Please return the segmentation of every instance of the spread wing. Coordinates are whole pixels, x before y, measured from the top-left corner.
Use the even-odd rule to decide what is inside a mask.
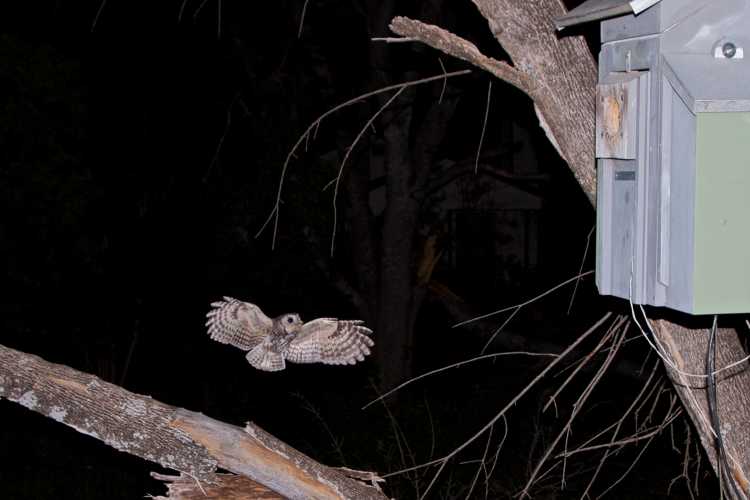
[[[370,348],[375,344],[369,336],[372,332],[369,328],[365,327],[362,321],[339,320],[332,318],[320,318],[303,324],[284,352],[284,357],[291,362],[302,363],[321,362],[327,364],[354,364],[370,354]]]
[[[228,297],[224,297],[224,300],[212,303],[213,308],[207,314],[207,319],[208,334],[212,339],[225,344],[230,344],[247,351],[251,350],[259,344],[270,335],[274,322],[264,314],[259,307],[252,304]]]

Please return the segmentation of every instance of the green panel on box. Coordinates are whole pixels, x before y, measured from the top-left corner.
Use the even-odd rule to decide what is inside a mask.
[[[694,241],[695,254],[694,270],[694,314],[713,314],[750,312],[750,112],[722,112],[718,113],[701,113],[697,114],[696,155],[695,224]]]

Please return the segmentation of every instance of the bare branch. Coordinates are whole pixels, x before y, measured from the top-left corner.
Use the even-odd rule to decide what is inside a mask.
[[[301,39],[305,18],[309,0],[304,0],[302,11],[300,16],[300,20],[299,25],[297,37]]]
[[[648,438],[631,464],[626,471],[622,472],[624,473],[606,489],[598,496],[603,497],[607,493],[613,489],[616,485],[623,481],[626,476],[631,472],[637,463],[646,451],[648,447],[653,440],[657,436],[655,434]],[[676,401],[676,395],[673,399],[672,406]]]
[[[346,162],[354,148],[366,131],[386,108],[398,98],[398,96],[408,87],[402,86],[399,90],[385,102],[368,120],[354,139],[347,149],[336,177],[332,182],[334,183],[333,208],[333,225],[330,246],[330,257],[334,254],[336,232],[337,232],[338,217],[337,202],[340,184]]]
[[[492,89],[492,82],[490,79],[488,86],[486,104],[484,117],[479,142],[477,149],[475,160],[474,171],[476,175],[478,169],[482,146],[484,140],[489,114],[491,97]]]
[[[511,408],[560,362],[582,342],[595,332],[612,314],[607,312],[602,318],[573,342],[560,354],[552,361],[520,391],[483,427],[448,454],[439,459],[435,460],[413,467],[382,476],[387,477],[417,469],[439,464],[439,468],[422,496],[422,499],[427,495],[448,462],[450,460],[490,429],[499,419],[503,418],[510,408]],[[622,322],[623,318],[619,317],[612,328]]]
[[[471,63],[489,72],[495,76],[519,89],[530,96],[534,89],[532,82],[526,74],[505,62],[486,56],[472,43],[442,28],[404,17],[396,17],[391,21],[390,28],[394,33],[412,40],[416,40],[455,57]]]
[[[551,455],[559,442],[569,431],[573,422],[582,409],[584,404],[605,373],[615,356],[625,337],[626,329],[621,327],[625,324],[625,318],[619,318],[610,329],[607,336],[622,328],[622,330],[613,338],[612,347],[602,365],[586,387],[576,402],[573,406],[573,410],[566,424],[547,449],[531,474],[520,494],[521,498],[529,496],[529,490],[536,480],[546,461]]]
[[[306,141],[309,135],[314,132],[325,118],[342,109],[373,96],[391,91],[406,88],[439,80],[467,74],[471,72],[470,70],[462,70],[449,73],[388,86],[360,95],[336,106],[325,112],[312,122],[298,139],[289,152],[282,166],[276,198],[274,206],[266,220],[255,235],[257,239],[273,219],[274,225],[272,240],[272,248],[275,248],[275,244],[278,232],[279,211],[281,203],[281,196],[286,173],[291,159],[296,153],[302,143]]]
[[[486,359],[495,358],[508,355],[522,355],[533,356],[558,357],[558,355],[553,353],[539,353],[520,351],[514,351],[512,352],[505,352],[483,355],[473,358],[465,360],[433,370],[412,378],[402,383],[371,401],[361,408],[364,410],[375,403],[391,395],[397,391],[419,380],[427,377],[450,369],[455,368],[478,361]]]
[[[596,226],[594,225],[590,231],[587,236],[584,251],[581,260],[581,264],[579,270],[579,274],[583,272],[591,241],[591,237],[594,233]],[[572,309],[573,304],[580,281],[579,279],[576,283],[572,292],[567,312],[568,316]]]
[[[610,336],[615,332],[611,330],[608,334],[602,337],[597,345],[584,357],[579,361],[576,367],[568,376],[562,384],[558,388],[548,399],[548,400],[543,407],[542,411],[546,412],[550,405],[556,402],[556,400],[559,395],[572,380],[579,371],[584,368],[587,363],[598,353],[602,351],[604,344],[608,341]],[[610,353],[614,346],[607,351]]]
[[[625,445],[635,443],[645,439],[648,439],[660,433],[677,418],[682,414],[681,408],[678,408],[665,418],[663,422],[655,426],[627,437],[601,444],[578,448],[570,451],[564,452],[558,455],[560,457],[569,457],[584,452],[593,451],[603,449],[619,448]],[[607,457],[611,455],[611,453],[604,456]]]
[[[92,23],[91,31],[93,32],[95,29],[99,19],[106,4],[106,0],[102,0],[96,13],[94,19]]]
[[[458,323],[453,326],[455,328],[499,314],[514,309],[519,309],[536,301],[562,287],[581,278],[594,273],[595,271],[591,270],[579,274],[563,282],[528,300],[518,304],[510,306]]]

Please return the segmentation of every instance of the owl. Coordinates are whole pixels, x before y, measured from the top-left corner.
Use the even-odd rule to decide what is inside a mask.
[[[279,371],[285,368],[287,360],[295,363],[354,364],[370,354],[374,341],[368,336],[373,332],[357,320],[340,320],[333,318],[320,318],[304,323],[298,314],[285,314],[272,319],[265,315],[258,306],[225,296],[224,300],[212,303],[212,308],[207,314],[208,333],[211,338],[219,342],[232,345],[248,352],[246,356],[247,361],[255,368],[266,371]]]

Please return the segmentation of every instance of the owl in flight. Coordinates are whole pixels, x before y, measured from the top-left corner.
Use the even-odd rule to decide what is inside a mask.
[[[374,344],[369,335],[373,332],[357,320],[340,320],[333,318],[320,318],[304,323],[298,314],[285,314],[272,319],[265,315],[256,305],[224,296],[224,300],[212,303],[213,308],[208,312],[206,325],[211,338],[219,342],[232,345],[248,352],[246,358],[253,367],[266,371],[279,371],[285,368],[285,360],[296,363],[353,364],[364,359]]]

